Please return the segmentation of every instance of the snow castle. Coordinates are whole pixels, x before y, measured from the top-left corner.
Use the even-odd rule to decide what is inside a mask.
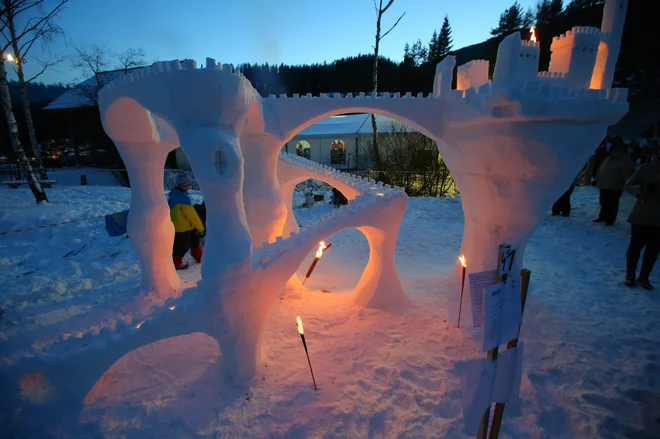
[[[494,268],[498,245],[506,241],[523,253],[530,235],[549,207],[566,189],[608,129],[628,112],[627,90],[611,88],[627,1],[607,0],[602,32],[589,28],[576,28],[555,40],[551,71],[538,73],[538,43],[523,41],[519,33],[506,37],[500,46],[492,83],[487,79],[487,61],[478,61],[459,67],[460,89],[451,91],[453,56],[438,64],[432,94],[426,97],[385,93],[329,98],[324,95],[260,97],[249,81],[232,67],[208,57],[202,69],[192,60],[159,62],[118,79],[101,90],[99,103],[104,128],[120,150],[131,180],[132,200],[128,232],[139,254],[142,268],[142,287],[132,320],[118,320],[100,331],[79,331],[80,338],[63,334],[61,341],[43,352],[2,365],[2,374],[14,379],[31,372],[41,372],[61,393],[61,398],[80,402],[103,373],[125,353],[160,339],[195,332],[204,332],[219,341],[226,375],[237,383],[247,383],[255,376],[259,362],[262,330],[266,317],[287,282],[298,282],[294,272],[317,243],[346,228],[358,228],[366,235],[370,248],[370,259],[354,294],[358,305],[383,308],[399,306],[407,300],[396,270],[394,255],[398,232],[408,201],[402,189],[354,177],[292,155],[280,154],[281,146],[305,128],[328,116],[352,112],[379,113],[400,121],[437,141],[438,148],[460,188],[465,226],[461,252],[468,257],[470,272]],[[180,292],[180,281],[170,258],[174,232],[162,187],[164,163],[168,153],[179,146],[185,150],[207,204],[207,244],[198,287]],[[294,185],[309,178],[322,179],[342,191],[351,202],[318,224],[299,231],[291,210]]]

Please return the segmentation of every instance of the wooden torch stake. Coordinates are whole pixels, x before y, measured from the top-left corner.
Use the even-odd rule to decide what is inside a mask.
[[[505,405],[504,403],[496,403],[495,405],[491,429],[488,439],[495,439],[499,438],[499,433],[503,417]],[[530,281],[531,271],[524,268],[521,272],[521,308],[524,314],[527,295]],[[518,338],[517,338],[507,343],[507,350],[516,347],[518,343]]]
[[[490,404],[482,418],[482,420],[477,433],[477,439],[487,439],[489,419],[490,417]],[[507,276],[506,274],[502,275],[499,274],[499,266],[501,262],[504,250],[511,247],[510,245],[504,243],[499,245],[498,255],[496,269],[498,274],[496,280],[496,284],[506,280]],[[487,358],[493,359],[493,361],[497,360],[498,352],[498,347],[495,347],[487,352]]]

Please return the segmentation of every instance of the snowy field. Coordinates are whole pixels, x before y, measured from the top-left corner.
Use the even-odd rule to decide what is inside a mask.
[[[0,437],[161,438],[465,438],[460,406],[460,382],[453,369],[454,361],[482,357],[475,333],[457,329],[447,310],[455,307],[460,289],[446,281],[457,260],[464,220],[459,199],[410,199],[397,246],[397,267],[412,304],[395,314],[355,307],[350,296],[369,257],[366,239],[355,229],[328,238],[332,243],[304,290],[288,289],[270,315],[265,328],[264,353],[259,375],[246,394],[223,388],[220,376],[221,354],[215,341],[200,333],[166,340],[135,350],[113,365],[87,396],[82,414],[62,407],[56,419],[45,417],[48,393],[42,385],[24,393],[33,403],[0,419]],[[537,229],[526,252],[525,266],[533,272],[521,338],[526,342],[520,407],[507,406],[501,438],[660,438],[660,293],[624,287],[624,261],[630,229],[625,219],[635,199],[624,194],[618,224],[609,228],[590,222],[597,214],[598,196],[595,188],[587,187],[574,191],[572,218],[546,216]],[[120,313],[122,303],[137,293],[140,270],[129,239],[107,237],[102,218],[0,236],[0,266],[3,278],[0,305],[6,311],[0,322],[0,362],[43,349],[57,335],[96,325],[105,317]],[[0,233],[69,220],[93,218],[128,208],[130,190],[121,187],[59,186],[47,191],[52,204],[35,206],[27,189],[0,189]],[[312,388],[307,362],[294,324],[296,315],[302,316],[319,391]],[[296,211],[300,225],[318,221],[333,206],[321,205]],[[199,265],[180,273],[189,283],[199,279]],[[650,278],[660,288],[660,266]],[[304,276],[309,260],[298,271]]]

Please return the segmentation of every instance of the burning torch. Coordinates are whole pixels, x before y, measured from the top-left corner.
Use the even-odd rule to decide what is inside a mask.
[[[462,255],[458,258],[462,265],[462,280],[460,298],[459,310],[458,319],[458,323],[457,327],[460,328],[460,322],[462,307],[462,301],[463,297],[465,280],[466,270],[467,265],[466,264],[466,259],[464,255]]]
[[[302,341],[306,354],[311,374],[314,386],[315,391],[317,391],[318,390],[316,385],[311,363],[309,356],[304,334],[303,325],[301,320],[299,316],[298,316],[296,320],[298,320],[296,324],[301,337]]]
[[[325,251],[333,244],[331,243],[326,246],[324,242],[322,240],[319,244],[319,247],[316,253],[316,255],[307,272],[305,278],[303,282],[303,286],[307,280],[308,280],[321,257],[324,252]]]

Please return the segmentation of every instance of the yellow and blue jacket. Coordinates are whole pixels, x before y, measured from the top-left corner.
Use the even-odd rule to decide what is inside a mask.
[[[170,190],[168,197],[168,203],[170,210],[170,216],[175,228],[175,232],[186,232],[196,230],[201,233],[205,232],[205,228],[201,220],[194,207],[190,196],[186,191],[182,191],[177,189]]]

